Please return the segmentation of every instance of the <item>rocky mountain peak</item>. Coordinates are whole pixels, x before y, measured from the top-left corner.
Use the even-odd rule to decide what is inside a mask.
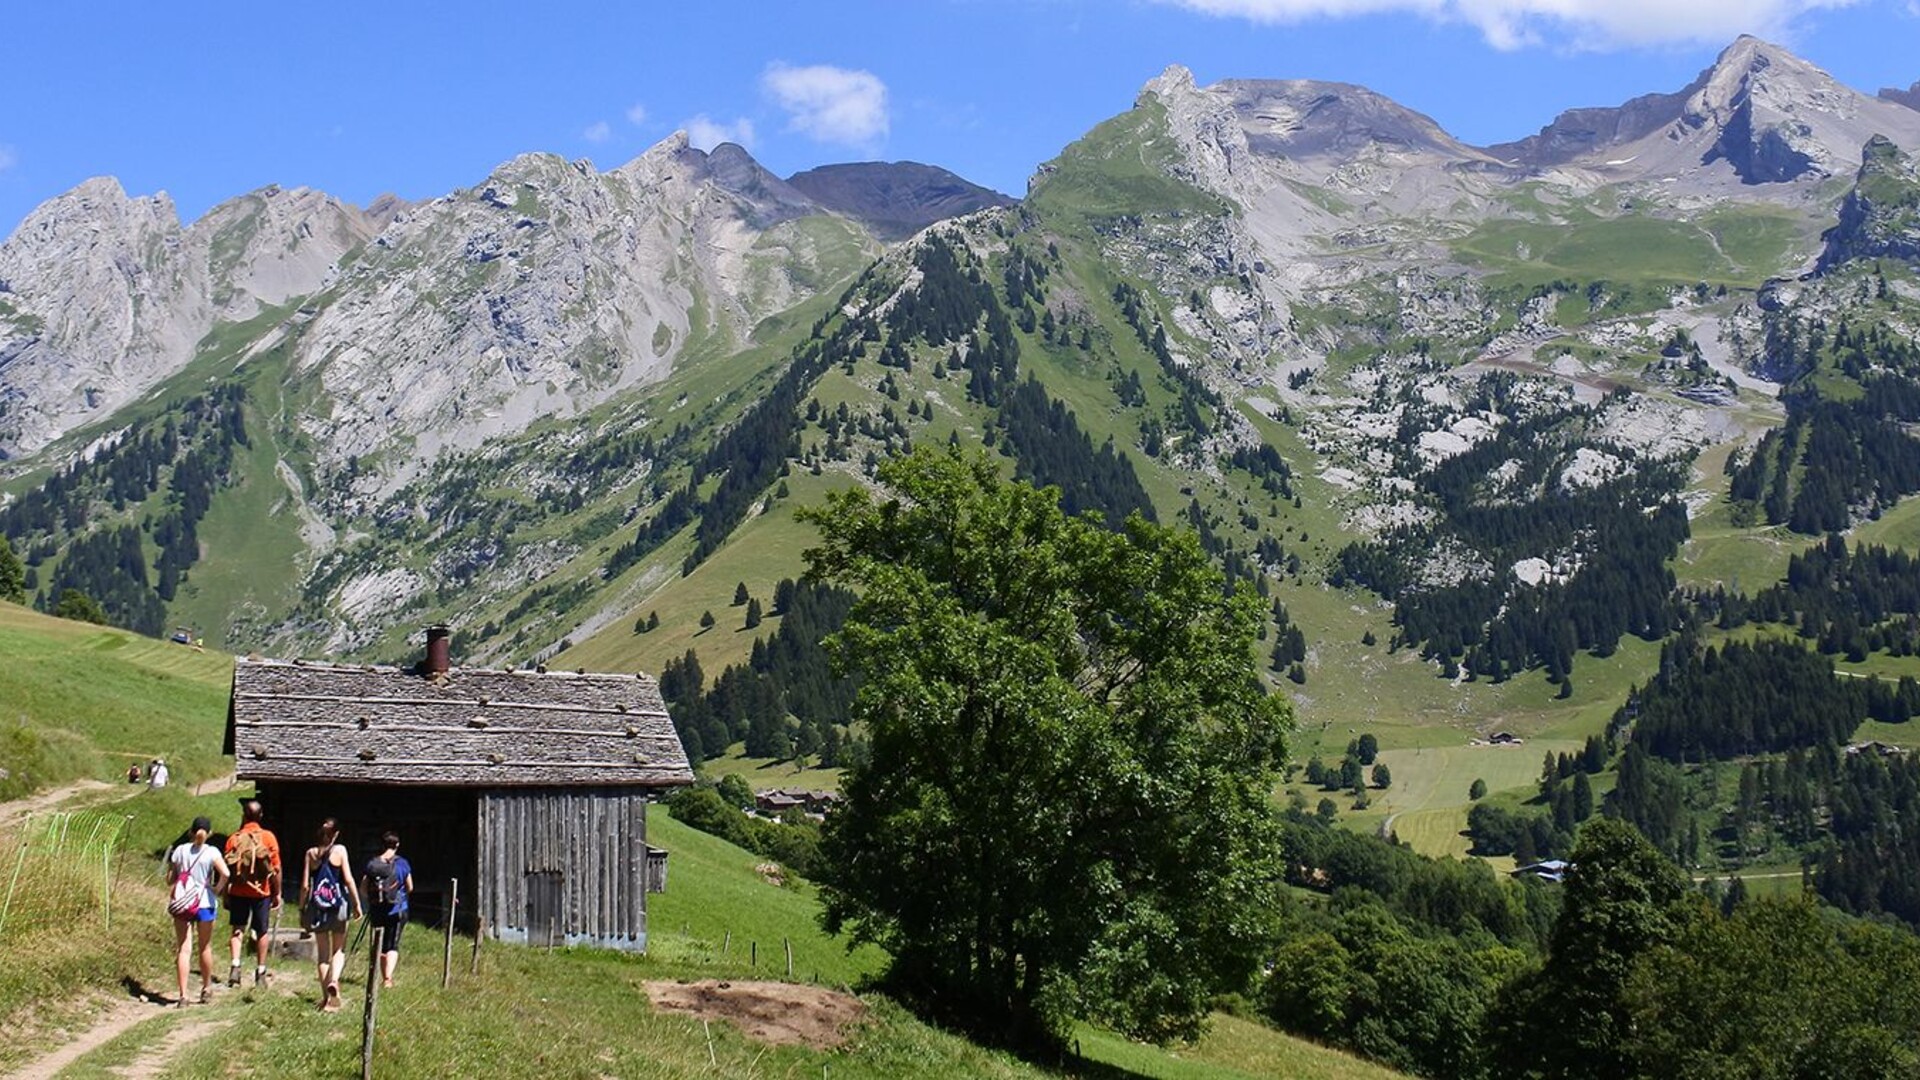
[[[1458,160],[1478,159],[1485,155],[1451,137],[1433,119],[1359,85],[1311,80],[1227,80],[1216,87],[1230,98],[1254,152],[1301,158],[1351,158],[1367,148],[1377,146],[1401,152],[1431,154]]]
[[[821,166],[792,175],[786,182],[817,204],[861,222],[883,240],[901,240],[938,221],[990,207],[1013,205],[1014,199],[972,183],[947,170],[915,162],[868,162]]]
[[[1731,44],[1692,83],[1677,92],[1643,95],[1620,106],[1569,109],[1532,137],[1487,148],[1495,156],[1521,167],[1542,170],[1566,166],[1595,171],[1607,179],[1666,179],[1698,175],[1709,185],[1715,165],[1730,170],[1732,180],[1746,186],[1828,177],[1848,168],[1862,142],[1879,131],[1901,145],[1920,146],[1920,116],[1887,100],[1871,98],[1839,83],[1824,71],[1778,46],[1745,34]]]
[[[703,175],[718,188],[738,198],[746,219],[757,229],[765,229],[781,222],[819,212],[821,208],[805,195],[762,166],[745,148],[730,142],[723,142],[704,154]]]
[[[1169,99],[1198,92],[1192,70],[1178,63],[1167,66],[1160,75],[1148,81],[1142,89],[1138,99],[1143,99],[1149,96],[1164,99]]]
[[[1878,98],[1920,110],[1920,81],[1916,81],[1912,86],[1905,90],[1894,88],[1882,88],[1878,93]]]

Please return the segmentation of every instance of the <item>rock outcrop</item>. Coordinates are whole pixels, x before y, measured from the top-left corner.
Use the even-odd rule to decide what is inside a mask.
[[[1855,184],[1841,205],[1838,224],[1824,236],[1825,247],[1819,263],[1823,270],[1857,259],[1892,258],[1920,264],[1920,163],[1887,140],[1877,136],[1865,145]]]
[[[338,262],[373,234],[372,223],[357,210],[317,191],[269,187],[221,204],[184,229],[168,196],[129,197],[112,178],[96,178],[37,207],[0,247],[0,458],[31,452],[74,427],[100,417],[136,398],[190,361],[216,324],[242,322],[321,286]]]

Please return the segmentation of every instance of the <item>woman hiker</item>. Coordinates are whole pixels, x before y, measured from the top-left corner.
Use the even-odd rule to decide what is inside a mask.
[[[400,842],[396,833],[389,831],[382,835],[383,851],[365,866],[366,883],[365,892],[371,903],[369,924],[383,931],[381,965],[383,987],[392,988],[402,930],[407,920],[413,883],[410,862],[398,853]]]
[[[345,966],[346,929],[348,922],[362,915],[361,899],[352,874],[348,852],[338,841],[338,821],[330,817],[323,820],[316,833],[316,844],[305,852],[301,897],[302,920],[315,935],[317,972],[322,992],[320,1007],[322,1011],[338,1011],[341,1007],[339,982]]]
[[[170,886],[169,910],[174,922],[178,992],[177,1008],[186,1006],[190,965],[190,941],[197,945],[202,981],[199,1002],[210,1002],[214,971],[211,934],[215,913],[215,896],[223,890],[230,873],[219,849],[207,842],[212,823],[202,815],[191,822],[188,840],[175,847],[167,858]]]

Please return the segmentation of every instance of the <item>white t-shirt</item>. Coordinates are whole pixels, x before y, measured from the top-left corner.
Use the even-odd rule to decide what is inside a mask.
[[[190,842],[178,845],[170,854],[169,862],[175,878],[184,871],[200,891],[200,908],[205,909],[213,906],[213,893],[214,863],[220,856],[218,850],[210,842],[196,846]]]
[[[165,787],[168,781],[169,773],[167,766],[163,764],[156,764],[151,771],[149,781],[150,788],[156,789]]]

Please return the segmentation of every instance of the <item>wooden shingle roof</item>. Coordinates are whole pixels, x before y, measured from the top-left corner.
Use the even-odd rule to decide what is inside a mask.
[[[692,783],[692,772],[655,680],[647,676],[456,668],[432,678],[413,669],[294,661],[236,660],[225,750],[235,756],[237,777],[244,780],[301,780],[487,787],[593,785],[678,786]]]

